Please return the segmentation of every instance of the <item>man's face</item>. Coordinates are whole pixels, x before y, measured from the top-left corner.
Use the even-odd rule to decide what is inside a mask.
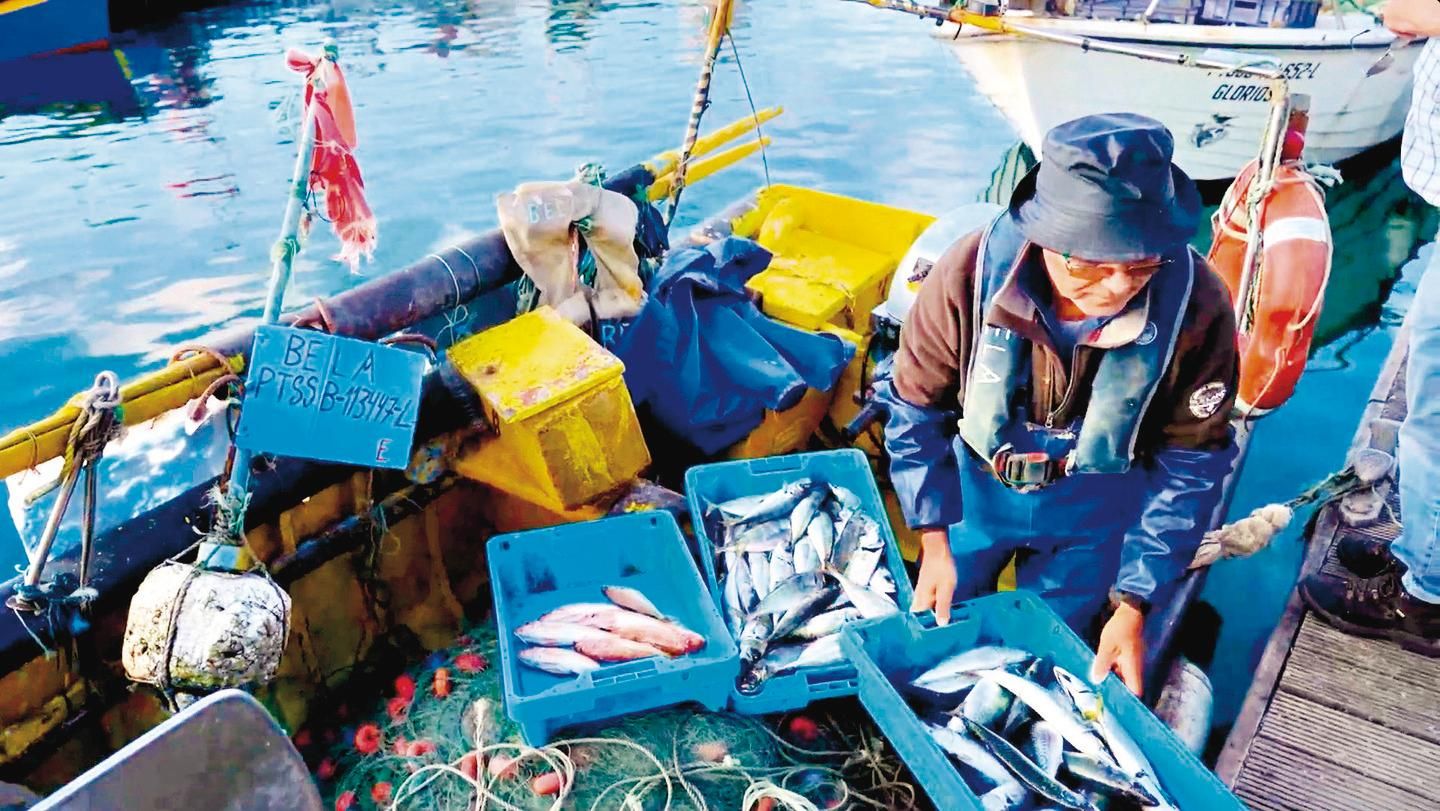
[[[1158,257],[1148,257],[1128,262],[1094,262],[1044,249],[1043,254],[1048,276],[1055,291],[1059,297],[1069,302],[1086,317],[1109,317],[1120,313],[1165,263]]]

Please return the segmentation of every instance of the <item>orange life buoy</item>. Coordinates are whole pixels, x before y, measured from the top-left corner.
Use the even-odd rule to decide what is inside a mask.
[[[1248,303],[1235,303],[1242,291],[1249,230],[1248,194],[1257,174],[1258,161],[1250,162],[1230,186],[1212,220],[1213,243],[1207,258],[1224,281],[1237,312],[1240,376],[1236,407],[1249,416],[1261,416],[1290,399],[1306,364],[1331,269],[1332,236],[1322,193],[1314,179],[1298,162],[1283,162],[1277,169],[1271,190],[1259,205],[1260,240],[1257,268],[1245,293]]]

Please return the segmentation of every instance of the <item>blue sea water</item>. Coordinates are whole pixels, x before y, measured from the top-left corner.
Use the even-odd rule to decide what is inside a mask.
[[[49,59],[7,76],[0,102],[0,362],[0,432],[38,420],[107,369],[125,379],[162,366],[178,345],[259,316],[293,160],[293,119],[283,118],[299,86],[283,59],[287,46],[316,50],[327,37],[336,40],[355,101],[367,194],[380,222],[379,250],[358,275],[332,260],[336,240],[322,225],[299,258],[286,301],[292,307],[344,290],[496,224],[495,195],[528,180],[568,178],[581,163],[598,160],[613,172],[678,145],[684,132],[704,34],[704,6],[695,0],[291,0],[210,5],[114,35],[114,51]],[[925,23],[834,0],[738,3],[733,52],[727,47],[715,72],[707,128],[749,114],[751,95],[756,106],[784,105],[786,112],[764,128],[774,140],[763,161],[753,158],[686,191],[677,224],[686,227],[770,179],[937,213],[978,197],[1016,138]],[[1337,239],[1349,247],[1337,263],[1319,348],[1293,402],[1261,425],[1234,507],[1235,514],[1295,494],[1339,464],[1421,264],[1404,262],[1433,232],[1433,221],[1404,191],[1390,158],[1331,193]],[[1210,668],[1218,690],[1217,720],[1232,716],[1295,574],[1300,552],[1295,531],[1256,558],[1216,566],[1204,595],[1223,616],[1220,654]],[[212,428],[190,440],[183,455],[162,438],[130,448],[125,461],[108,463],[104,499],[135,512],[213,474],[223,460],[225,436]],[[0,533],[0,564],[24,559],[18,540]],[[29,87],[43,87],[41,100],[14,101]]]

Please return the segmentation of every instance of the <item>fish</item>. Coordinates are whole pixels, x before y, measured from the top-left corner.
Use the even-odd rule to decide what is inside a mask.
[[[858,584],[871,584],[877,572],[881,571],[882,550],[876,549],[856,549],[842,570],[846,578]],[[841,565],[837,562],[837,567]]]
[[[832,583],[827,583],[824,587],[804,592],[805,598],[779,616],[774,625],[771,636],[772,639],[784,638],[794,632],[807,622],[825,609],[833,600],[838,588]]]
[[[830,591],[829,599],[833,599],[837,586],[822,573],[813,572],[795,575],[781,583],[754,608],[752,614],[781,614],[812,598],[815,592]]]
[[[792,543],[796,542],[804,535],[820,508],[825,493],[814,491],[803,497],[795,506],[790,515],[790,539]]]
[[[767,592],[773,590],[795,574],[794,557],[793,547],[784,545],[774,551],[771,555],[769,561],[769,572],[770,582]]]
[[[652,645],[669,654],[676,655],[695,652],[703,648],[706,644],[703,636],[672,622],[663,621],[615,607],[610,613],[599,613],[573,621],[602,629],[627,639]]]
[[[607,632],[591,625],[574,622],[552,621],[542,619],[524,624],[516,628],[514,632],[517,637],[528,644],[551,647],[569,647],[582,640],[589,639],[596,639],[609,636]]]
[[[591,619],[597,616],[608,615],[625,610],[612,603],[573,603],[560,606],[539,617],[537,621],[564,623],[579,623],[593,626]]]
[[[607,632],[602,638],[584,639],[575,642],[575,650],[599,662],[615,662],[663,656],[662,650],[646,643],[624,638]]]
[[[745,612],[741,605],[735,578],[726,576],[723,591],[723,601],[725,612],[725,618],[732,635],[738,635],[740,629],[743,625],[745,617]]]
[[[994,681],[981,680],[967,695],[960,709],[964,718],[987,727],[991,727],[1004,718],[1013,701],[1013,695]]]
[[[968,674],[977,682],[981,671],[1003,668],[1029,660],[1032,655],[1022,650],[996,646],[983,646],[969,649],[946,658],[921,674],[910,682],[913,686],[924,688],[938,682],[948,680],[958,674]]]
[[[755,692],[765,681],[774,676],[787,674],[803,667],[817,667],[835,663],[841,660],[843,656],[837,636],[833,635],[807,644],[787,644],[777,645],[767,650],[761,658],[751,666],[742,669],[742,673],[737,685],[741,692],[748,694]]]
[[[999,731],[1003,737],[1010,739],[1032,715],[1027,705],[1022,701],[1013,701]],[[1038,683],[1038,677],[1042,670],[1044,662],[1044,658],[1037,658],[1027,667],[1022,675],[1027,679]]]
[[[806,541],[802,541],[793,547],[793,555],[794,571],[798,574],[818,572],[821,568],[823,563],[815,547]]]
[[[993,755],[973,739],[948,727],[926,722],[926,730],[930,737],[941,749],[976,771],[996,786],[1017,782],[1009,770]]]
[[[895,602],[884,595],[870,590],[853,582],[834,569],[824,569],[835,579],[846,596],[864,618],[869,619],[897,613],[899,609]]]
[[[1057,664],[1053,670],[1057,684],[1071,700],[1072,704],[1092,730],[1097,730],[1108,755],[1081,751],[1096,757],[1103,763],[1115,766],[1134,777],[1160,802],[1148,807],[1169,808],[1175,807],[1165,793],[1143,753],[1112,713],[1106,712],[1100,697],[1090,685]]]
[[[983,811],[1012,811],[1023,806],[1029,795],[1027,789],[1017,780],[1013,780],[1009,783],[1003,784],[991,789],[979,797]]]
[[[861,512],[856,514],[855,520],[860,540],[860,548],[865,549],[883,549],[885,545],[884,537],[882,536],[879,524],[867,514]]]
[[[757,597],[761,600],[770,593],[772,586],[771,577],[769,573],[769,560],[765,553],[753,551],[746,554],[746,558],[752,584]]]
[[[967,729],[993,755],[1027,788],[1049,801],[1072,811],[1096,811],[1087,798],[1067,787],[1043,772],[1039,766],[1027,758],[1009,742],[983,725],[964,719]]]
[[[522,650],[517,657],[521,662],[534,668],[557,675],[578,675],[598,669],[601,665],[589,657],[569,649],[549,647],[533,647]]]
[[[835,538],[828,561],[838,569],[844,570],[855,553],[860,549],[858,533],[850,530],[853,512],[844,508],[840,508],[834,521]]]
[[[835,542],[835,527],[829,516],[823,513],[817,513],[804,532],[804,541],[810,544],[817,554],[822,563],[829,561]]]
[[[992,669],[980,672],[982,678],[995,680],[1026,704],[1038,715],[1053,726],[1072,747],[1084,753],[1104,758],[1105,744],[1090,726],[1080,720],[1070,708],[1060,703],[1054,694],[1034,682],[1004,670]]]
[[[775,676],[807,667],[820,667],[835,664],[844,660],[843,650],[840,645],[840,638],[838,634],[833,634],[807,644],[795,660],[775,670]]]
[[[852,607],[829,610],[812,617],[788,635],[797,639],[813,640],[836,633],[844,623],[861,618],[859,612]]]
[[[628,587],[611,585],[602,587],[602,593],[612,602],[621,607],[662,620],[668,619],[648,598],[645,594],[636,589]]]
[[[740,657],[743,661],[752,665],[760,660],[766,651],[773,627],[773,621],[771,615],[755,613],[748,617],[740,633],[739,642],[739,651]]]
[[[858,495],[843,486],[828,482],[827,486],[830,493],[834,500],[844,508],[857,513],[862,508],[862,502]]]
[[[876,570],[871,577],[868,585],[870,589],[879,593],[887,595],[893,598],[896,593],[896,586],[891,572],[886,568],[877,566]]]
[[[755,552],[770,553],[790,543],[788,526],[786,522],[773,520],[759,523],[748,525],[731,534],[722,547],[726,550],[747,553]]]
[[[1065,752],[1062,760],[1067,771],[1076,778],[1088,784],[1135,801],[1143,807],[1157,807],[1164,801],[1152,793],[1142,781],[1118,768],[1092,757],[1075,752]]]
[[[732,499],[722,503],[709,505],[726,525],[737,525],[771,520],[791,513],[797,504],[816,488],[816,483],[807,477],[789,483],[778,490],[769,493]]]
[[[1058,775],[1064,750],[1064,740],[1056,730],[1047,722],[1041,720],[1032,725],[1021,751],[1038,766],[1047,776],[1054,778]]]
[[[736,587],[742,609],[747,613],[753,610],[759,601],[758,595],[753,582],[746,558],[742,555],[735,554],[726,575],[736,580]]]

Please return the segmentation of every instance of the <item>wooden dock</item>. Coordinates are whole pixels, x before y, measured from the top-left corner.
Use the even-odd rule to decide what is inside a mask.
[[[1218,761],[1216,772],[1250,808],[1260,811],[1386,811],[1440,808],[1440,660],[1410,653],[1389,642],[1353,637],[1335,630],[1307,610],[1295,591],[1268,643],[1239,716]],[[1406,332],[1402,329],[1373,391],[1350,453],[1371,446],[1394,453],[1394,426],[1405,414],[1404,367]],[[1310,529],[1301,579],[1317,571],[1336,577],[1344,570],[1334,558],[1335,545],[1344,537],[1358,535],[1390,540],[1399,529],[1386,514],[1377,525],[1359,529],[1342,524],[1336,503],[1319,508]],[[1392,489],[1389,506],[1399,516],[1398,497]]]

